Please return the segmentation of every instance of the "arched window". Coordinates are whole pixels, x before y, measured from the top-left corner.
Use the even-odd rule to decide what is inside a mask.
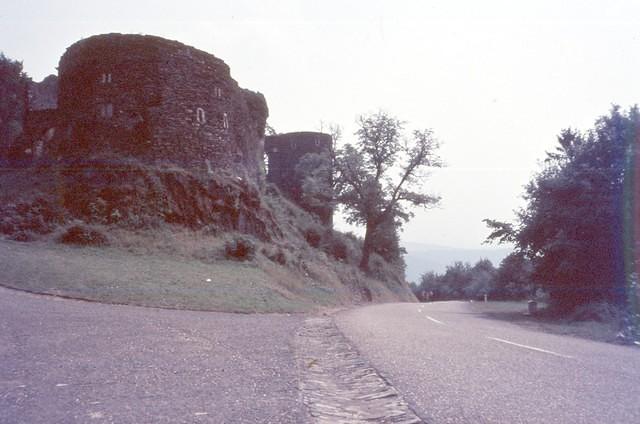
[[[197,108],[196,113],[197,122],[201,124],[207,123],[206,122],[206,117],[205,112],[201,107]]]
[[[223,127],[224,129],[228,129],[229,127],[229,122],[228,115],[225,111],[223,114]]]

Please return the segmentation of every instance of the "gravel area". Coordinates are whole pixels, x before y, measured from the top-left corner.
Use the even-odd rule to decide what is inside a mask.
[[[301,423],[309,420],[299,395],[293,342],[292,338],[305,318],[301,315],[271,314],[253,315],[165,310],[139,307],[107,305],[35,295],[0,288],[0,423],[80,423],[93,422],[142,423]]]

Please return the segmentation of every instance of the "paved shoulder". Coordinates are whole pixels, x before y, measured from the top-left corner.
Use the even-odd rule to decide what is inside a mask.
[[[247,315],[163,310],[89,303],[32,295],[0,288],[0,423],[102,422],[137,423],[143,422],[166,423],[302,423],[308,418],[299,397],[293,338],[304,317],[280,315]]]
[[[484,422],[507,423],[621,423],[640,422],[640,349],[613,345],[532,331],[500,321],[486,319],[475,313],[462,301],[432,304],[397,304],[375,305],[344,312],[337,317],[337,325],[379,372],[388,378],[420,416],[430,423],[469,423]]]

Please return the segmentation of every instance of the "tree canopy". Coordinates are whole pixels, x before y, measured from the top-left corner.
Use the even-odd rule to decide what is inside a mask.
[[[9,146],[22,131],[25,110],[27,106],[28,98],[28,87],[29,79],[23,71],[22,63],[17,61],[12,60],[0,53],[0,159],[6,158]]]
[[[336,151],[335,160],[337,201],[343,205],[348,222],[365,226],[365,235],[360,268],[367,270],[371,253],[375,252],[389,260],[399,259],[400,252],[397,240],[397,229],[412,216],[411,207],[426,207],[434,205],[439,201],[438,197],[424,193],[421,188],[426,176],[424,171],[430,167],[441,167],[442,163],[436,152],[438,144],[431,130],[415,130],[407,137],[404,130],[405,123],[384,112],[379,112],[374,114],[361,116],[358,121],[359,127],[355,134],[357,142],[345,144],[342,149]]]
[[[624,111],[615,105],[609,114],[598,119],[593,129],[583,133],[570,129],[563,130],[558,137],[556,150],[548,153],[543,167],[526,187],[524,197],[528,204],[518,212],[516,222],[512,224],[489,220],[484,220],[492,230],[489,240],[514,243],[518,252],[532,259],[533,279],[547,290],[554,305],[560,310],[570,310],[580,304],[601,300],[622,304],[628,301],[637,302],[636,242],[634,228],[638,226],[636,202],[640,201],[640,189],[636,176],[637,162],[636,149],[640,144],[640,116],[637,106]]]

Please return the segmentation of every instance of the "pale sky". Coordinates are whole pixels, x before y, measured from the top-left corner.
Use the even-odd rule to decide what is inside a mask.
[[[214,54],[230,65],[232,75],[242,86],[265,94],[270,110],[269,123],[280,132],[320,129],[321,122],[341,124],[345,141],[352,141],[356,116],[383,109],[410,123],[407,128],[431,128],[442,143],[440,153],[449,167],[434,173],[424,186],[443,198],[440,208],[418,213],[402,234],[402,240],[464,248],[478,248],[488,233],[482,221],[483,217],[512,220],[524,187],[563,127],[586,129],[615,102],[626,108],[640,100],[640,0],[553,0],[522,1],[339,0],[305,1],[228,0],[184,1],[60,0],[38,1],[4,1],[0,9],[0,50],[12,58],[22,60],[27,73],[38,81],[53,72],[64,49],[82,37],[110,32],[151,34],[174,39]]]

